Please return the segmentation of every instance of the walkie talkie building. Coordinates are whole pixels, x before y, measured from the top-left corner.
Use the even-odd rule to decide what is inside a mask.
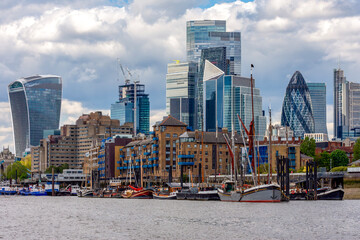
[[[40,141],[43,137],[43,130],[58,129],[59,127],[62,92],[62,81],[61,77],[52,75],[43,75],[41,76],[35,76],[19,79],[9,84],[8,88],[9,98],[11,109],[13,128],[16,155],[21,156],[24,151],[28,148],[39,145]]]

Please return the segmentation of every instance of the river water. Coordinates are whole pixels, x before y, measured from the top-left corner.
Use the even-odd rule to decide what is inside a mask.
[[[276,203],[239,203],[214,201],[202,202],[196,201],[117,199],[109,199],[66,197],[0,196],[0,238],[5,239],[188,239],[314,239],[360,239],[360,200],[332,201],[299,201]]]

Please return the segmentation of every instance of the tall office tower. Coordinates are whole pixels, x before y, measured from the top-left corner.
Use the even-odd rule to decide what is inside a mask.
[[[149,99],[148,94],[145,94],[145,85],[141,84],[136,84],[136,120],[134,122],[135,89],[135,84],[126,83],[125,85],[119,85],[119,101],[111,105],[111,118],[120,120],[120,124],[122,125],[128,122],[134,123],[134,125],[136,121],[136,132],[140,133],[149,134],[150,118],[150,103]]]
[[[187,21],[187,60],[197,62],[200,66],[202,50],[214,47],[226,47],[226,55],[225,55],[228,65],[228,73],[226,70],[226,74],[235,75],[241,75],[241,32],[226,32],[226,21],[212,20],[201,20],[197,21]],[[202,107],[203,100],[202,85],[203,81],[202,76],[203,74],[199,68],[199,78],[197,82],[196,94],[196,98],[198,102],[197,106],[197,124],[199,129],[201,129],[203,108]],[[220,62],[220,58],[219,60],[216,62]]]
[[[216,127],[221,128],[228,128],[230,132],[233,124],[236,131],[242,129],[238,121],[237,115],[238,113],[246,126],[248,127],[252,119],[251,81],[250,79],[234,75],[227,75],[220,69],[213,64],[206,60],[204,70],[204,91],[204,108],[203,112],[204,118],[204,129],[207,131],[216,131]],[[262,107],[262,99],[259,89],[253,88],[254,110],[255,130],[257,139],[263,139],[266,129],[266,118],[263,114]],[[255,87],[255,80],[252,81]]]
[[[334,69],[334,137],[337,138],[342,138],[342,134],[343,128],[346,128],[348,124],[346,124],[346,118],[348,118],[347,109],[347,98],[346,89],[347,89],[346,85],[347,83],[346,78],[344,75],[344,71],[339,68],[338,69]]]
[[[168,69],[166,77],[166,112],[177,119],[185,123],[190,127],[194,129],[195,125],[195,85],[198,72],[197,69],[197,63],[192,62],[188,63],[188,62],[183,63],[178,62],[174,63],[168,64]]]
[[[187,41],[186,39],[187,61],[190,62],[190,61],[199,62],[200,57],[202,49],[210,48],[209,44],[210,40],[209,33],[212,32],[226,32],[226,21],[220,20],[198,20],[196,21],[188,21],[187,24]]]
[[[23,152],[28,148],[39,145],[42,138],[44,130],[53,129],[58,129],[59,127],[62,92],[62,81],[61,77],[52,75],[38,75],[19,79],[9,84],[8,88],[9,98],[11,109],[16,156],[22,156]]]
[[[314,121],[315,121],[315,133],[322,133],[327,134],[326,113],[326,84],[324,83],[307,83],[307,84],[310,94],[312,104]]]
[[[315,133],[315,123],[314,121],[312,103],[310,93],[306,83],[302,75],[298,70],[293,75],[287,87],[286,92],[283,103],[281,119],[281,126],[289,126],[294,132],[294,136],[303,138],[305,133]]]
[[[342,92],[341,90],[342,98],[341,102],[342,106],[341,112],[342,110],[341,117],[342,115],[341,124],[337,128],[337,138],[344,139],[350,137],[360,137],[360,83],[356,83],[345,81],[347,82],[342,84]]]

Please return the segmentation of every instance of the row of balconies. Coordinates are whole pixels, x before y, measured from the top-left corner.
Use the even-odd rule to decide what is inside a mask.
[[[147,165],[143,165],[142,168],[150,168],[157,167],[160,165],[158,164],[149,164]],[[118,170],[125,170],[130,169],[130,165],[128,168],[128,166],[125,166],[121,167],[117,167]],[[138,169],[141,167],[139,166],[131,166],[131,169]]]

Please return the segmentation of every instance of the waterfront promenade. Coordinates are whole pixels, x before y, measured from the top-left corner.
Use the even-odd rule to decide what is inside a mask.
[[[358,239],[360,231],[357,225],[359,221],[360,209],[360,201],[356,200],[332,201],[300,201],[265,204],[213,202],[144,200],[84,198],[72,197],[40,197],[0,196],[0,211],[1,227],[0,238],[5,239],[351,239]]]

